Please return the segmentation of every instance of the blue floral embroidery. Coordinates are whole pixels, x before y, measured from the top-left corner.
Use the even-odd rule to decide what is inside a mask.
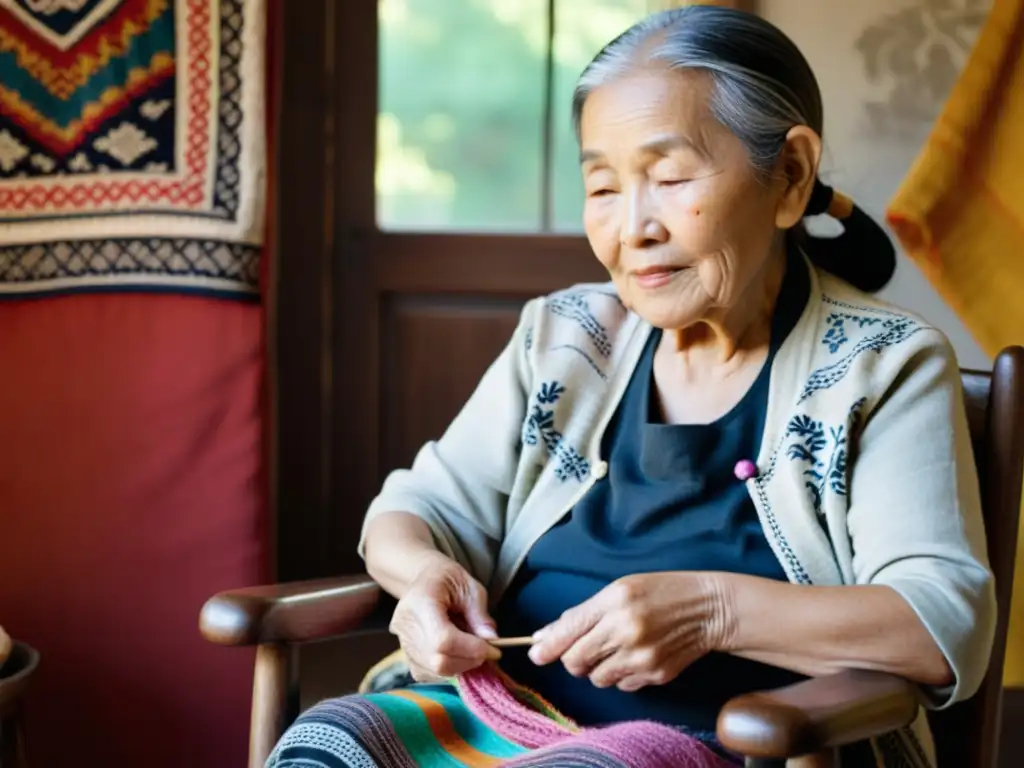
[[[849,341],[846,331],[846,323],[856,324],[861,329],[881,322],[880,318],[852,314],[844,312],[832,312],[826,319],[828,329],[822,341],[824,345],[828,346],[830,353],[834,354]]]
[[[785,438],[794,438],[786,452],[791,460],[806,463],[807,467],[803,473],[806,478],[805,485],[811,493],[815,512],[820,516],[825,493],[829,489],[836,494],[844,497],[847,493],[847,471],[850,435],[856,427],[865,399],[860,399],[851,407],[846,424],[825,428],[822,422],[805,415],[799,415],[792,418],[787,426]],[[821,455],[831,445],[827,460]]]
[[[590,464],[588,460],[565,442],[562,434],[555,428],[554,409],[542,407],[555,404],[566,391],[556,380],[542,384],[534,397],[535,401],[524,423],[522,433],[522,444],[533,446],[542,444],[550,457],[554,458],[557,463],[554,470],[556,477],[563,482],[572,479],[582,482],[590,473]]]
[[[538,402],[544,404],[554,404],[566,390],[556,381],[542,384],[538,392],[535,397]]]
[[[859,356],[867,352],[879,353],[886,348],[901,343],[926,327],[909,317],[888,311],[854,306],[826,298],[825,302],[839,307],[877,315],[877,322],[863,324],[877,327],[877,332],[860,339],[843,357],[831,364],[815,369],[807,380],[797,402],[802,403],[815,393],[833,387],[843,379]],[[829,343],[828,337],[832,330],[831,326],[822,343]],[[835,347],[836,351],[848,340],[844,340]]]
[[[612,347],[607,330],[597,319],[591,310],[587,301],[585,292],[565,292],[554,295],[547,300],[547,308],[554,314],[576,322],[586,334],[599,354],[606,359],[610,356]],[[600,295],[618,299],[614,295],[596,291]]]
[[[765,513],[766,520],[773,538],[778,544],[782,555],[790,570],[796,583],[811,585],[813,582],[786,538],[770,504],[765,489],[768,477],[758,477],[754,481],[757,494]]]
[[[587,335],[591,349],[585,349],[578,345],[570,342],[547,348],[551,351],[567,350],[580,355],[602,380],[607,380],[607,373],[599,360],[610,358],[613,346],[607,329],[597,318],[590,308],[589,298],[594,296],[613,301],[622,309],[621,299],[612,291],[595,289],[578,288],[551,295],[547,300],[546,307],[553,315],[573,321]]]
[[[564,344],[550,348],[552,351],[564,349],[567,349],[577,353],[584,359],[591,368],[602,380],[607,381],[607,375],[598,365],[588,353],[577,346],[572,344]]]
[[[856,305],[836,299],[828,295],[822,295],[822,301],[826,304],[840,309],[849,310],[856,313],[874,315],[880,317],[905,317],[902,313],[897,312],[893,310],[880,307],[871,307],[860,305]]]

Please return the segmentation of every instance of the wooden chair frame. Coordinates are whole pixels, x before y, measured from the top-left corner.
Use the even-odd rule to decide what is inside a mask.
[[[1012,346],[997,356],[992,373],[962,371],[963,387],[982,491],[989,557],[995,575],[998,604],[997,634],[989,668],[980,690],[972,699],[931,716],[941,763],[959,768],[996,768],[1003,672],[1024,468],[1024,348]],[[298,714],[298,649],[302,643],[366,632],[383,631],[393,604],[376,584],[363,575],[232,590],[214,596],[202,608],[199,628],[209,641],[227,646],[256,646],[249,768],[261,768],[280,735]],[[740,696],[730,701],[719,715],[718,736],[725,746],[746,757],[747,768],[781,768],[791,758],[822,753],[908,725],[918,712],[918,699],[913,684],[885,673],[851,670],[777,690]]]

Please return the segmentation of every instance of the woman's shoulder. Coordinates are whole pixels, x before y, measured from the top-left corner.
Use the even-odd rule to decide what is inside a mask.
[[[957,367],[955,352],[945,334],[918,314],[858,290],[838,278],[819,272],[817,299],[819,305],[803,342],[813,345],[807,378],[802,384],[798,402],[804,402],[817,395],[853,386],[869,399],[872,392],[878,397],[906,375],[908,368],[933,360],[954,373]]]
[[[621,300],[612,282],[602,283],[579,283],[540,297],[531,302],[535,313],[547,313],[557,318],[573,319],[578,317],[591,316],[613,326],[624,321],[629,312]]]
[[[898,305],[859,290],[842,280],[826,273],[818,272],[820,310],[817,323],[821,338],[821,348],[831,355],[844,351],[848,354],[855,350],[879,353],[910,353],[922,344],[952,349],[951,344],[943,332],[919,314]],[[916,344],[906,344],[913,338]]]
[[[870,315],[897,317],[902,317],[915,324],[930,330],[938,330],[918,314],[903,307],[857,289],[845,281],[819,269],[817,272],[820,289],[819,295],[824,307],[840,313],[845,310]]]
[[[638,316],[626,307],[611,283],[581,283],[533,300],[524,312],[523,323],[528,347],[536,362],[554,362],[558,360],[566,364],[580,364],[598,371],[604,376],[616,365],[623,351],[636,336],[635,332],[642,324]]]

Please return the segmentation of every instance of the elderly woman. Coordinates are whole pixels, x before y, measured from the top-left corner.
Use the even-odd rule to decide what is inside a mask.
[[[823,122],[820,92],[807,62],[781,31],[754,16],[720,8],[694,6],[650,16],[607,45],[581,75],[573,103],[586,197],[585,234],[612,283],[580,286],[529,302],[510,342],[442,438],[423,447],[411,469],[393,472],[368,512],[361,547],[370,575],[399,600],[392,624],[414,677],[431,683],[325,702],[299,718],[270,759],[271,766],[484,765],[721,766],[737,762],[714,741],[715,717],[728,698],[850,668],[883,670],[917,682],[929,707],[944,707],[973,695],[986,669],[994,625],[993,583],[986,559],[978,489],[954,354],[944,336],[922,319],[868,297],[895,269],[892,246],[865,214],[817,180]],[[933,750],[923,715],[912,727],[853,749],[844,765],[930,766]],[[812,239],[802,218],[826,212],[844,223],[843,236]],[[499,636],[531,636],[532,648],[502,651],[490,642]]]

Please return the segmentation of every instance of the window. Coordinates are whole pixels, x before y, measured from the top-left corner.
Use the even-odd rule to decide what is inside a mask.
[[[571,94],[578,74],[603,45],[649,11],[649,0],[381,0],[378,5],[380,70],[376,171],[377,222],[385,230],[531,233],[580,231],[583,197],[576,147],[570,119]]]

